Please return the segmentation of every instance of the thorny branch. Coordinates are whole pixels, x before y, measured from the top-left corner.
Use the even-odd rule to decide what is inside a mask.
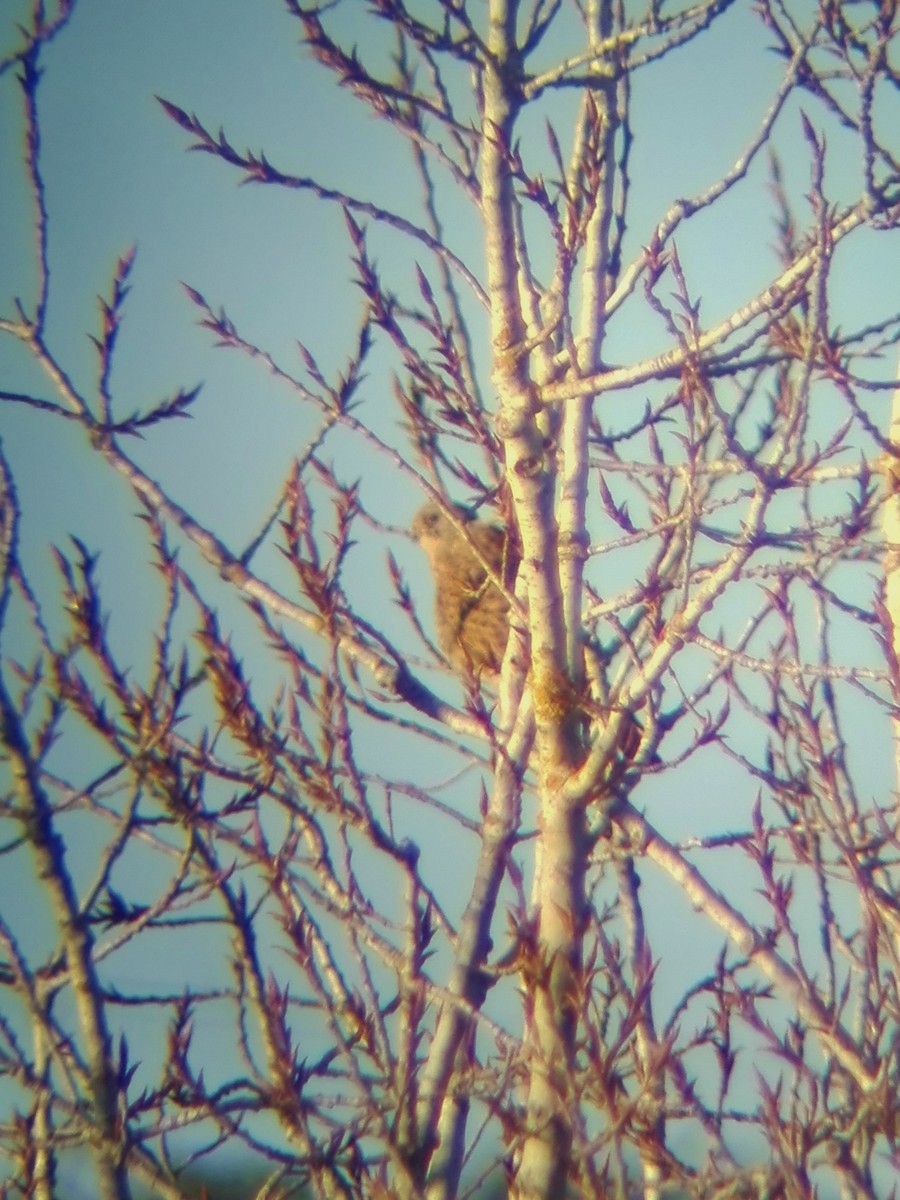
[[[0,1125],[11,1195],[53,1197],[75,1148],[88,1149],[103,1197],[127,1197],[137,1180],[171,1200],[186,1195],[185,1170],[226,1142],[239,1143],[269,1172],[257,1195],[459,1197],[491,1178],[521,1198],[585,1195],[806,1196],[821,1185],[870,1196],[898,1154],[899,938],[896,782],[874,793],[868,760],[897,719],[897,427],[881,411],[900,314],[882,311],[840,328],[836,261],[871,234],[896,247],[900,173],[881,97],[897,93],[895,5],[755,6],[784,72],[732,167],[690,198],[665,197],[646,227],[637,228],[634,94],[661,59],[697,49],[741,8],[720,0],[681,5],[441,0],[428,11],[377,0],[371,19],[393,39],[347,44],[336,6],[286,5],[312,59],[401,135],[421,189],[421,220],[235,146],[171,99],[160,100],[167,117],[242,180],[311,194],[343,211],[360,310],[342,369],[329,371],[299,342],[300,369],[254,339],[192,284],[185,291],[202,328],[315,418],[245,546],[177,501],[178,481],[147,471],[125,445],[199,411],[195,385],[124,416],[114,372],[136,257],[122,253],[100,305],[95,385],[80,387],[50,332],[52,221],[44,180],[41,85],[46,45],[63,45],[73,5],[36,3],[0,73],[17,72],[24,117],[24,177],[33,201],[33,298],[4,303],[0,330],[42,370],[48,392],[4,386],[8,410],[81,426],[90,455],[134,496],[158,611],[152,629],[136,617],[127,653],[111,633],[102,561],[80,537],[55,550],[58,596],[33,583],[19,544],[18,463],[0,458],[0,721],[5,758],[3,857],[45,896],[56,942],[42,957],[13,912],[0,912],[0,1069],[24,1100]],[[509,648],[497,686],[442,678],[402,533],[331,462],[342,437],[412,498],[493,508],[522,542]],[[702,313],[703,275],[684,238],[748,188],[766,158],[776,238],[766,280],[710,321]],[[119,965],[158,937],[217,969],[214,979],[128,987]],[[392,611],[351,581],[355,554],[373,540],[386,548]],[[831,199],[829,132],[837,127],[856,140],[858,194]],[[656,329],[659,351],[613,362],[610,326]],[[461,200],[483,234],[477,251],[450,244],[447,217]],[[372,245],[387,234],[409,268],[405,290],[390,286]],[[204,1023],[229,1019],[228,1061],[204,1054]],[[780,164],[786,152],[807,169],[803,194],[791,193]],[[680,994],[663,980],[691,952],[699,965]],[[568,148],[557,97],[580,93]],[[129,1013],[164,1049],[146,1065]],[[543,142],[520,132],[542,104]],[[392,393],[398,419],[390,432],[381,417]],[[97,852],[82,870],[82,829]]]

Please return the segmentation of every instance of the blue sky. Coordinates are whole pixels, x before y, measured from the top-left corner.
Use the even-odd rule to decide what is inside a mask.
[[[81,0],[69,26],[46,53],[40,99],[52,277],[48,337],[78,385],[90,392],[97,362],[87,334],[97,331],[97,294],[105,294],[115,261],[134,243],[138,250],[112,384],[120,416],[203,382],[193,419],[154,429],[131,453],[178,501],[238,550],[257,533],[315,421],[285,386],[234,353],[214,350],[180,284],[185,282],[228,311],[245,335],[301,372],[295,338],[312,349],[325,371],[337,368],[353,348],[360,310],[341,213],[304,193],[237,184],[224,163],[183,151],[187,140],[153,98],[158,94],[226,132],[233,146],[262,150],[282,168],[415,216],[419,194],[405,145],[317,67],[298,45],[298,30],[281,3],[252,0]],[[781,74],[749,3],[739,2],[706,39],[636,76],[634,93],[633,206],[627,246],[636,256],[673,200],[701,192],[731,166],[757,128]],[[146,544],[136,533],[135,504],[126,487],[100,467],[73,425],[7,405],[0,413],[0,427],[22,505],[21,554],[36,590],[52,596],[57,580],[49,548],[74,533],[102,553],[100,565],[113,643],[138,671],[150,650],[144,634],[158,614],[159,587],[145,566]],[[678,245],[709,324],[756,294],[774,272],[772,211],[761,157],[744,183],[715,213],[685,228]],[[31,304],[34,290],[30,204],[23,173],[14,168],[21,142],[18,87],[10,72],[0,79],[0,142],[6,167],[0,182],[0,315],[9,315],[14,295]],[[897,239],[863,233],[851,258],[840,252],[835,268],[835,322],[857,326],[895,306],[900,263]],[[692,807],[657,793],[654,817],[674,834],[744,822],[755,794],[722,763],[685,780]],[[419,553],[398,535],[361,544],[347,563],[346,585],[388,633],[404,636],[384,567],[388,545],[399,556],[426,611],[431,595]],[[338,437],[329,450],[338,477],[361,481],[362,502],[385,525],[405,527],[421,498],[412,482],[385,468],[355,438]],[[362,416],[398,443],[400,414],[390,396],[391,355],[377,351],[360,394]],[[611,325],[609,358],[623,363],[666,347],[664,332],[647,313],[637,321],[626,308]],[[777,139],[788,184],[800,207],[810,180],[796,101],[782,115]],[[834,199],[854,197],[860,164],[846,134],[828,127],[827,179]],[[24,352],[7,337],[0,340],[0,370],[6,386],[49,394]],[[453,243],[481,270],[480,228],[464,204],[446,207]],[[375,231],[372,242],[389,277],[410,281],[414,264],[393,235]],[[679,936],[691,918],[672,894],[654,916],[661,945]],[[862,765],[871,791],[888,786],[889,749],[884,741]],[[8,1],[0,18],[0,55],[15,42],[14,24],[30,7]],[[460,870],[443,847],[432,847],[433,869],[449,895]],[[191,952],[182,959],[166,953],[151,969],[173,986],[184,978]],[[365,47],[370,36],[359,4],[349,4],[339,17]],[[527,119],[522,133],[527,160],[543,153],[541,124]],[[673,996],[697,970],[691,959],[666,967]],[[740,785],[737,813],[723,818],[719,795]],[[872,399],[872,419],[884,426],[890,399],[886,392]],[[638,394],[611,399],[625,413],[644,404]],[[432,763],[415,764],[424,781],[441,774]],[[710,953],[720,935],[697,930]],[[484,327],[475,331],[477,345],[487,346]]]

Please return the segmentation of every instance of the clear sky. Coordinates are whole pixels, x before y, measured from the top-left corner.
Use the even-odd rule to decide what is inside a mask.
[[[243,334],[302,374],[295,339],[311,349],[327,373],[352,353],[361,307],[348,260],[348,241],[340,211],[305,193],[237,184],[233,171],[204,154],[185,154],[187,136],[164,115],[157,94],[225,132],[234,147],[264,150],[274,165],[414,216],[420,199],[405,143],[373,117],[300,49],[296,24],[276,0],[81,0],[69,26],[46,52],[40,93],[51,271],[49,340],[79,386],[91,393],[97,359],[87,335],[98,331],[97,295],[106,294],[115,262],[134,243],[138,250],[112,384],[119,417],[202,382],[193,418],[151,430],[130,452],[184,506],[238,551],[258,533],[314,421],[293,394],[258,365],[213,347],[180,283],[194,287],[238,323]],[[634,89],[633,205],[626,248],[636,256],[673,200],[700,193],[730,167],[757,129],[782,73],[748,0],[740,0],[708,37],[637,76]],[[50,597],[58,584],[50,549],[73,533],[98,551],[113,644],[139,671],[152,649],[144,636],[158,615],[159,589],[144,566],[146,542],[135,534],[137,506],[124,483],[109,477],[71,424],[8,405],[0,410],[0,428],[22,506],[21,554],[36,591]],[[773,275],[775,233],[762,158],[714,216],[685,228],[678,245],[709,324],[752,297]],[[22,131],[18,85],[10,71],[0,78],[0,316],[11,315],[13,296],[34,302],[32,211],[20,159]],[[897,305],[898,240],[862,234],[852,260],[840,255],[835,266],[834,321],[853,328]],[[397,534],[361,543],[348,560],[344,582],[389,636],[406,637],[384,566],[386,548],[398,555],[426,612],[431,593],[419,552]],[[405,527],[422,498],[412,481],[388,469],[353,437],[338,437],[329,448],[337,477],[361,482],[362,503],[384,525]],[[744,779],[736,817],[721,818],[721,794],[734,785],[727,765],[685,777],[692,805],[662,804],[653,816],[675,836],[744,822],[755,794]],[[389,354],[378,351],[360,393],[361,415],[399,445],[401,416],[391,396]],[[634,322],[624,311],[610,329],[609,358],[620,363],[666,347],[665,332],[650,320]],[[810,180],[796,105],[782,114],[777,141],[788,184],[800,207]],[[835,201],[855,197],[860,165],[845,133],[828,130],[827,181]],[[6,387],[51,394],[20,347],[0,339],[0,375]],[[461,203],[446,208],[451,238],[478,270],[483,260],[477,217]],[[21,910],[22,866],[0,878],[0,902],[33,937],[39,925]],[[376,231],[372,239],[386,272],[408,282],[413,266],[393,236]],[[194,964],[191,950],[133,967],[177,987]],[[862,769],[872,795],[890,786],[888,745],[883,738]],[[29,4],[5,0],[0,10],[0,57],[16,44],[15,22],[26,20]],[[662,945],[690,920],[676,899],[654,916]],[[339,17],[366,48],[373,34],[362,3],[349,3]],[[461,871],[443,845],[433,848],[435,876],[449,895]],[[526,161],[544,155],[542,124],[528,120],[522,136]],[[690,960],[670,966],[669,994],[676,995],[697,971]],[[873,397],[872,420],[885,426],[890,396]],[[431,764],[415,764],[423,782],[440,776]],[[474,331],[477,345],[487,346],[484,325]],[[615,403],[643,405],[639,394]],[[722,939],[710,930],[708,951]]]

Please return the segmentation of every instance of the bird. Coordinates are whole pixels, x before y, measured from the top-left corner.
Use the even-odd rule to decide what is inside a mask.
[[[520,560],[516,543],[510,532],[495,524],[473,518],[462,508],[429,502],[416,513],[411,525],[411,533],[428,557],[435,583],[435,622],[438,644],[452,665],[463,674],[479,679],[495,677],[499,673],[508,639],[510,606],[508,594],[513,587]],[[503,581],[505,592],[494,580]]]
[[[416,513],[409,531],[428,556],[435,583],[435,622],[438,644],[454,668],[467,677],[494,682],[502,665],[510,628],[510,597],[521,559],[517,536],[495,524],[472,518],[462,507],[429,502]],[[642,741],[643,727],[632,713],[623,723],[615,752],[622,763],[631,763]],[[578,702],[588,718],[602,728],[608,720],[610,709],[585,695]],[[586,637],[582,638],[595,674],[602,671],[602,657]],[[493,578],[504,582],[503,591]]]

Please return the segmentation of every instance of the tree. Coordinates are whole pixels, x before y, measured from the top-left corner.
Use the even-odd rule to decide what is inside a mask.
[[[502,1178],[514,1197],[884,1195],[898,1159],[898,834],[889,745],[900,689],[896,648],[896,436],[882,410],[900,318],[876,272],[896,250],[900,199],[896,133],[898,19],[893,4],[759,3],[587,0],[586,4],[378,0],[345,10],[287,0],[288,13],[313,59],[409,146],[421,194],[407,211],[303,175],[274,153],[240,151],[228,134],[165,95],[165,116],[243,181],[318,199],[344,216],[359,304],[335,334],[350,350],[340,370],[300,343],[301,371],[191,283],[185,289],[202,328],[298,401],[310,428],[273,503],[244,544],[214,519],[178,503],[179,483],[145,465],[154,443],[201,403],[195,386],[129,415],[117,393],[115,367],[135,256],[123,252],[101,306],[96,380],[86,388],[53,346],[52,226],[41,140],[42,61],[69,33],[75,6],[35,4],[3,69],[20,80],[36,257],[30,297],[6,300],[0,328],[40,369],[42,382],[0,391],[7,407],[79,427],[96,465],[137,499],[158,614],[155,630],[132,623],[125,647],[111,637],[100,550],[80,536],[55,550],[61,591],[33,584],[23,564],[17,484],[28,463],[2,465],[4,855],[46,908],[45,936],[23,939],[19,911],[4,904],[0,1057],[10,1100],[1,1135],[12,1194],[51,1198],[76,1147],[88,1154],[100,1197],[183,1196],[182,1170],[224,1144],[242,1143],[269,1167],[261,1195],[457,1197]],[[674,64],[678,81],[762,27],[778,77],[731,166],[695,195],[668,194],[661,147],[641,163],[643,80]],[[440,511],[483,568],[471,601],[505,590],[511,632],[498,679],[441,661],[412,545],[381,519],[374,482],[390,478]],[[218,965],[207,987],[127,986],[135,960],[184,953]],[[518,568],[514,581],[481,556],[472,518],[499,523]],[[777,233],[744,258],[735,218],[761,208]],[[382,584],[350,582],[355,557],[376,548]],[[716,130],[716,112],[704,128],[683,128],[672,159]],[[362,479],[334,464],[350,444]]]

